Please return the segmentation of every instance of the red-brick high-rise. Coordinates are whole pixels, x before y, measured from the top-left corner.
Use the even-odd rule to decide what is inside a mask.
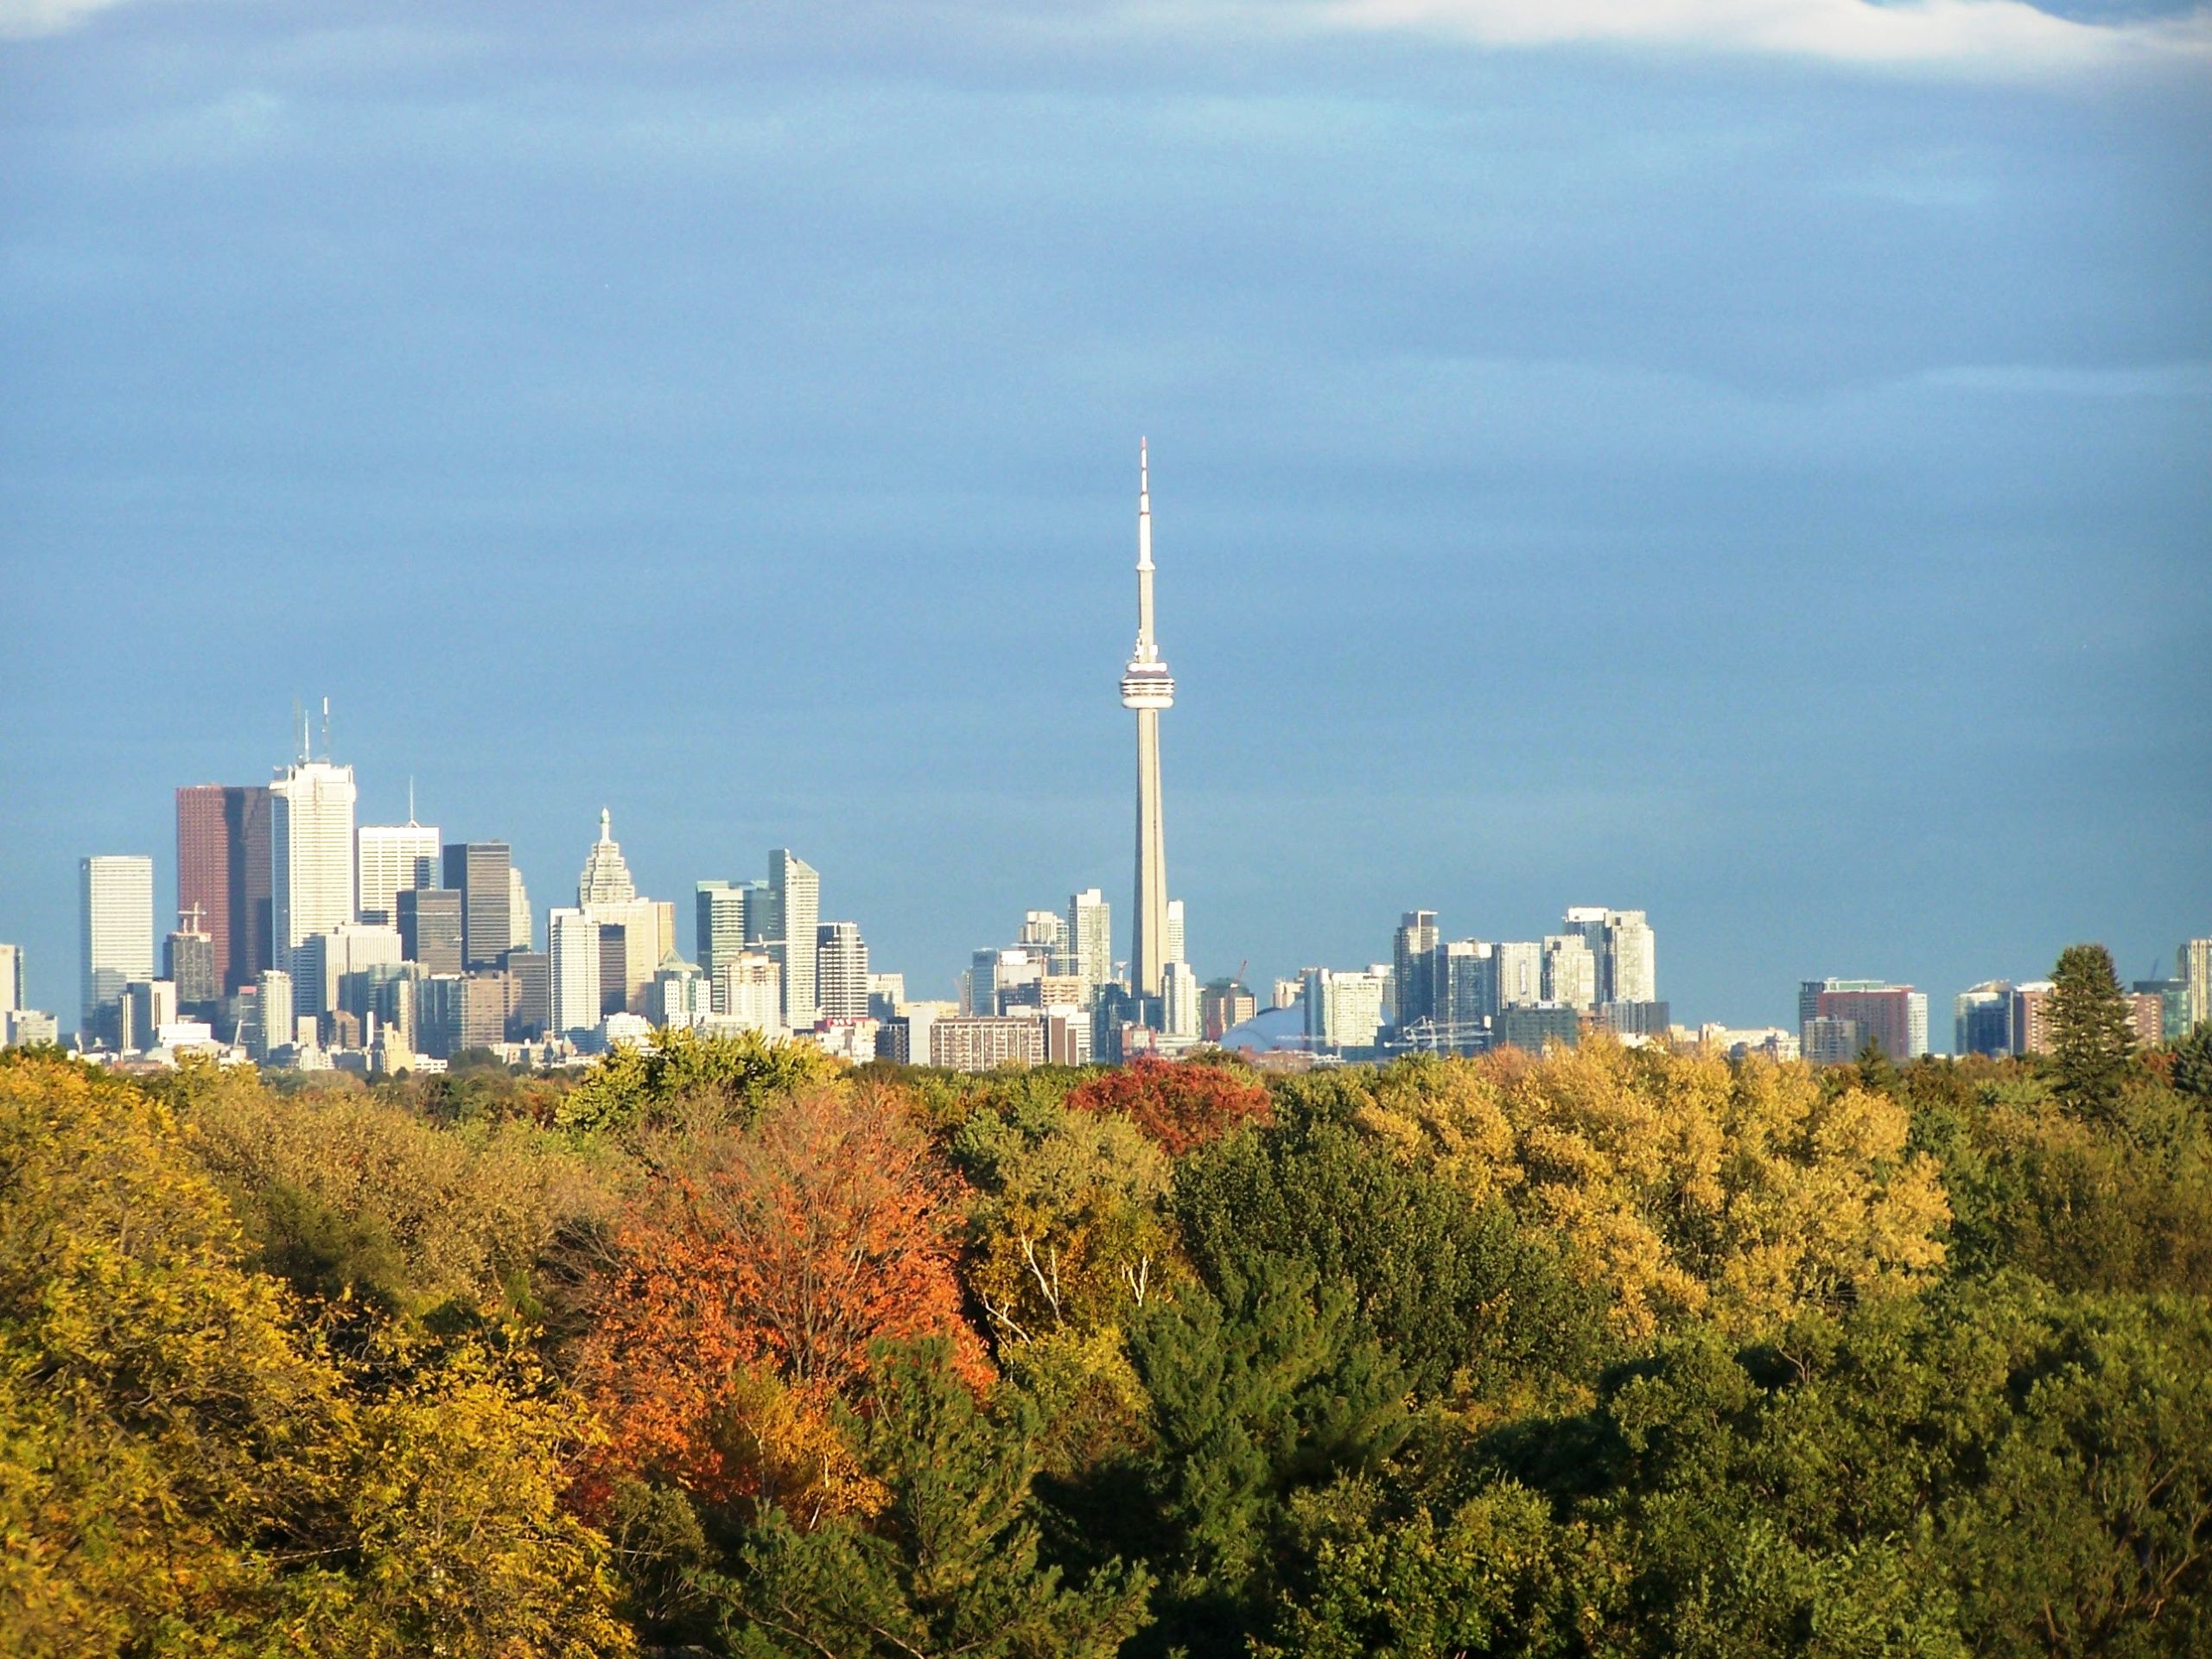
[[[267,786],[205,785],[179,788],[176,792],[178,902],[181,912],[199,910],[200,929],[213,941],[216,981],[225,993],[236,992],[271,966],[270,791]]]

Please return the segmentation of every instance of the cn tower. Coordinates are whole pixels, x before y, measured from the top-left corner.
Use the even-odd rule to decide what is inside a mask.
[[[1137,570],[1138,627],[1135,647],[1121,682],[1122,702],[1136,714],[1138,779],[1136,821],[1135,929],[1132,963],[1134,988],[1140,996],[1158,997],[1162,994],[1167,938],[1167,906],[1159,729],[1160,713],[1173,705],[1174,685],[1167,665],[1159,656],[1154,632],[1154,583],[1147,448],[1141,437]]]

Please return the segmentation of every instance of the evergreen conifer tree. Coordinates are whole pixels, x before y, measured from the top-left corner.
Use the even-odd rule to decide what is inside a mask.
[[[2212,1100],[2212,1021],[2201,1023],[2175,1043],[2172,1074],[2173,1087],[2181,1093]]]
[[[2109,1116],[2117,1112],[2121,1087],[2133,1063],[2136,1036],[2109,953],[2101,944],[2077,944],[2063,950],[2055,968],[2049,1013],[2051,1050],[2058,1097],[2078,1114]]]
[[[1109,1659],[1142,1623],[1152,1580],[1144,1569],[1111,1561],[1074,1586],[1042,1560],[1031,1497],[1037,1426],[1033,1408],[1018,1395],[1007,1395],[994,1411],[982,1408],[956,1371],[950,1344],[939,1338],[880,1346],[874,1385],[863,1414],[848,1414],[844,1424],[887,1492],[884,1510],[867,1524],[844,1516],[812,1528],[771,1505],[745,1544],[741,1570],[733,1580],[701,1574],[702,1586],[723,1605],[730,1650],[741,1659],[832,1655],[869,1659]]]

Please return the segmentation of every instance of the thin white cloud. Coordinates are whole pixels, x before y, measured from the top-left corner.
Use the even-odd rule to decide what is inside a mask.
[[[1609,42],[1662,48],[1777,54],[1880,66],[1941,65],[1992,73],[2036,73],[2182,56],[2212,64],[2212,10],[2202,6],[2178,16],[2095,24],[2068,20],[2016,0],[1324,0],[1322,13],[1336,22],[1354,27],[1431,30],[1502,47],[1542,47],[1587,42]]]
[[[2029,74],[2180,60],[2212,67],[2212,0],[2201,0],[2186,10],[2098,23],[2063,17],[2021,0],[1306,0],[1293,14],[1329,27],[1434,33],[1506,48],[1609,43],[1680,52],[1785,55],[1874,66],[1925,66],[1986,75]],[[1027,0],[952,0],[940,16],[992,19],[994,28],[1096,34],[1215,23],[1234,28],[1280,28],[1285,10],[1249,0],[1070,0],[1037,10]],[[0,39],[58,35],[127,0],[0,0]]]
[[[2024,393],[2106,398],[2161,397],[2200,398],[2212,395],[2212,363],[2185,362],[2134,368],[2087,368],[2027,365],[1964,365],[1930,371],[1919,378],[1922,385],[1948,390],[2012,395]]]
[[[0,39],[39,37],[61,33],[97,13],[119,3],[121,0],[0,0]]]

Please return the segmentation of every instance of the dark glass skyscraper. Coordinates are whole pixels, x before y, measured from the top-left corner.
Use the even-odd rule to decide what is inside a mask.
[[[397,924],[404,957],[433,976],[456,976],[463,972],[463,923],[461,894],[450,889],[403,889],[396,897]]]
[[[444,885],[461,894],[463,958],[467,969],[498,967],[512,943],[510,908],[511,882],[511,852],[509,843],[499,842],[445,844],[442,852]]]

